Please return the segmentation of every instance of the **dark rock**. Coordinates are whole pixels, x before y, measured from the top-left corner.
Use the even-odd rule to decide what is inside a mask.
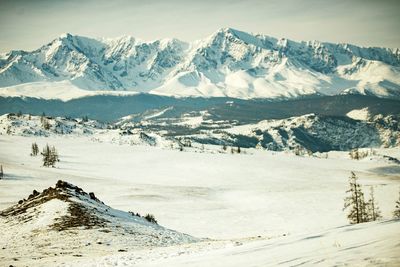
[[[39,192],[35,190],[33,190],[33,193],[32,193],[35,198],[38,194],[39,196]]]
[[[92,192],[90,192],[89,195],[90,199],[95,200],[97,200],[97,198],[96,198],[94,193]]]

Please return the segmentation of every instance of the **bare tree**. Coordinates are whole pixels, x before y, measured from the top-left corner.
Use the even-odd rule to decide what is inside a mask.
[[[367,204],[368,221],[375,221],[382,218],[380,209],[379,208],[376,202],[374,194],[374,189],[371,185],[370,192],[370,198]]]
[[[345,201],[344,205],[344,209],[349,209],[349,212],[347,216],[351,224],[355,224],[364,222],[368,221],[368,215],[366,211],[366,204],[364,200],[364,195],[362,191],[361,186],[358,182],[358,178],[354,172],[351,172],[351,176],[349,178],[349,184],[350,188],[345,192],[349,194],[344,200]]]
[[[0,179],[3,179],[4,176],[3,167],[4,166],[0,165]]]

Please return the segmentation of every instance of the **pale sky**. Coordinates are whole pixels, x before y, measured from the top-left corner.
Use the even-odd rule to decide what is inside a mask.
[[[284,37],[295,40],[313,40],[350,43],[365,46],[378,46],[400,48],[400,0],[241,0],[199,0],[195,1],[169,0],[67,0],[0,0],[0,52],[7,52],[13,49],[33,50],[49,42],[63,33],[69,33],[91,37],[114,37],[129,35],[146,40],[174,37],[186,41],[190,41],[204,38],[223,27],[230,27],[244,31],[264,34],[279,38]]]

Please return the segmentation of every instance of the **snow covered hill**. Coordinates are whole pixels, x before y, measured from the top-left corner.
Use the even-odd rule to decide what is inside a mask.
[[[2,239],[3,255],[7,255],[6,259],[2,259],[2,263],[13,264],[13,258],[17,257],[21,260],[33,260],[24,258],[29,256],[33,257],[47,255],[51,257],[63,256],[78,257],[86,253],[105,255],[112,253],[118,248],[121,253],[129,250],[174,245],[195,242],[199,239],[167,229],[136,214],[113,209],[102,202],[92,193],[86,193],[81,188],[60,180],[55,186],[44,190],[40,193],[35,190],[27,199],[21,200],[16,204],[0,212],[0,224],[2,231]],[[20,247],[24,247],[24,255],[17,255],[22,251]]]
[[[393,50],[385,48],[365,48],[347,44],[334,44],[315,41],[299,42],[256,34],[251,34],[229,28],[223,28],[203,40],[187,43],[174,39],[165,39],[148,42],[129,37],[123,37],[115,39],[95,39],[67,34],[62,35],[51,42],[32,52],[12,51],[0,56],[0,83],[2,95],[15,95],[15,85],[30,83],[25,89],[34,86],[40,97],[47,93],[56,97],[51,92],[53,82],[69,81],[72,88],[92,90],[126,90],[178,96],[204,96],[208,97],[225,96],[240,98],[286,98],[317,94],[330,95],[346,93],[355,93],[385,97],[400,97],[400,49]]]
[[[378,115],[365,121],[354,120],[349,118],[343,117],[317,116],[313,114],[301,116],[280,120],[270,120],[262,121],[256,124],[242,125],[233,127],[224,131],[227,141],[235,143],[241,139],[251,145],[251,144],[272,150],[282,150],[291,149],[296,151],[296,153],[304,154],[308,152],[322,152],[334,150],[346,151],[354,148],[371,147],[393,147],[400,146],[399,122],[395,117],[389,116],[385,117]]]
[[[189,150],[204,151],[203,145],[217,145],[217,150],[224,146],[247,148],[260,148],[277,151],[291,150],[300,155],[336,150],[341,151],[346,151],[357,148],[400,147],[400,126],[398,116],[391,115],[387,116],[378,115],[366,117],[362,120],[336,116],[324,116],[311,114],[276,120],[263,120],[257,123],[249,123],[227,120],[222,117],[216,119],[206,110],[198,112],[185,113],[176,117],[163,117],[163,115],[171,109],[167,109],[151,111],[124,117],[115,123],[103,123],[85,118],[74,119],[61,117],[37,116],[21,114],[8,114],[0,116],[0,135],[31,136],[41,137],[64,136],[78,137],[85,136],[97,142],[102,142],[135,145],[148,145],[179,149],[184,147]],[[359,113],[359,110],[353,110],[349,116]],[[362,112],[368,114],[368,108]],[[219,151],[225,153],[230,151]]]

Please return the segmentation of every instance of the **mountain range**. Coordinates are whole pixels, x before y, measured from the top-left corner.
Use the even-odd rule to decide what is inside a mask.
[[[314,41],[300,42],[289,40],[284,38],[280,39],[258,34],[252,34],[229,28],[223,28],[204,39],[188,43],[175,39],[164,39],[147,42],[131,37],[111,39],[100,38],[96,39],[68,34],[64,34],[47,44],[34,51],[13,51],[0,55],[0,84],[2,95],[12,94],[16,92],[41,91],[61,90],[60,95],[66,92],[99,91],[131,91],[173,96],[230,97],[247,99],[252,98],[289,98],[307,95],[332,95],[352,93],[396,98],[400,97],[400,49],[379,48],[375,47],[366,48],[348,44],[338,44]]]

